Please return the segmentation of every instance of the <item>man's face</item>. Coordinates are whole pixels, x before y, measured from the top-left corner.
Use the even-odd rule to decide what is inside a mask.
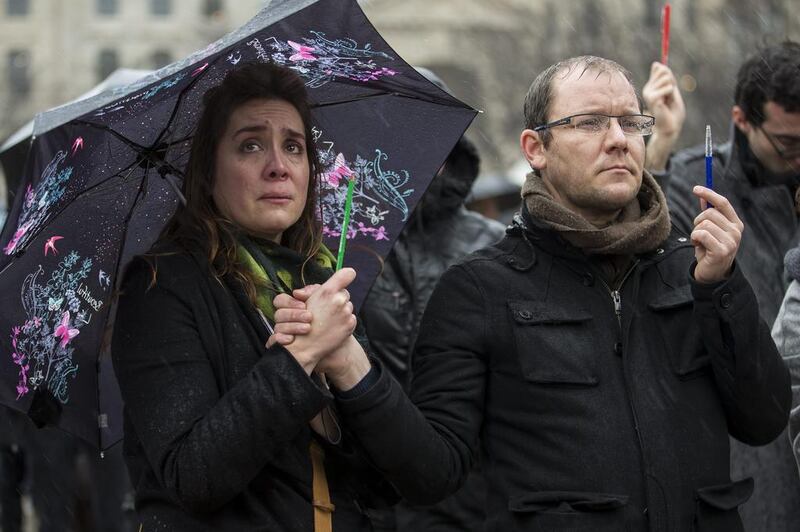
[[[556,201],[598,226],[612,222],[622,208],[635,199],[641,185],[646,146],[642,136],[624,134],[617,119],[611,119],[608,129],[594,134],[567,126],[550,128],[551,140],[547,147],[541,146],[538,158],[528,160],[538,168],[545,183]],[[571,70],[567,76],[557,75],[553,82],[553,97],[548,114],[548,122],[581,113],[599,113],[609,115],[640,114],[640,107],[633,88],[620,72],[584,71],[579,67]]]
[[[775,174],[787,174],[800,172],[800,112],[788,113],[779,105],[769,100],[764,106],[764,113],[765,119],[760,126],[755,126],[745,118],[744,113],[736,105],[733,112],[734,122],[740,131],[746,136],[751,150],[765,168]]]

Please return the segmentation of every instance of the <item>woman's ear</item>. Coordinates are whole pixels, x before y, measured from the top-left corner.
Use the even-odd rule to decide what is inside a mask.
[[[521,134],[520,139],[520,147],[525,158],[529,163],[532,169],[540,171],[546,167],[547,158],[546,155],[546,150],[541,138],[541,133],[526,128]]]

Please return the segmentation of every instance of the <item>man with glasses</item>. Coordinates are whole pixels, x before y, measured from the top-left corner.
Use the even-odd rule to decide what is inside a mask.
[[[752,481],[730,482],[727,434],[752,444],[764,444],[779,434],[787,422],[790,400],[789,377],[755,304],[755,295],[734,261],[743,226],[726,198],[700,186],[691,193],[715,206],[699,216],[690,238],[671,229],[665,197],[644,166],[645,138],[652,130],[654,118],[643,115],[629,72],[613,61],[585,55],[552,65],[533,82],[525,102],[526,129],[521,133],[521,148],[532,169],[523,187],[523,206],[503,240],[460,261],[443,275],[428,303],[415,346],[410,401],[377,360],[357,373],[363,379],[347,392],[337,392],[339,411],[375,466],[411,503],[432,504],[458,489],[479,453],[487,480],[486,531],[739,531],[743,530],[736,508],[752,491]],[[276,332],[301,331],[291,319],[302,305],[285,294],[277,296]],[[344,356],[330,366],[334,374],[355,368]]]
[[[784,253],[800,243],[800,226],[798,219],[800,172],[800,43],[788,41],[758,51],[744,62],[738,73],[732,112],[731,136],[728,142],[714,148],[714,189],[727,197],[747,228],[742,237],[737,263],[753,287],[762,317],[772,327],[788,284],[783,271]],[[800,529],[800,481],[787,436],[783,435],[769,446],[754,449],[732,440],[731,449],[732,477],[754,476],[756,489],[754,495],[741,511],[747,529],[762,532],[793,532]],[[671,160],[668,196],[673,223],[687,233],[691,231],[694,219],[700,212],[698,203],[691,195],[692,186],[704,182],[704,149],[703,145],[677,153]]]

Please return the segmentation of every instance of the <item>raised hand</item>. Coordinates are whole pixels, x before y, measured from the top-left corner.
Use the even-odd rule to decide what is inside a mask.
[[[647,145],[646,164],[646,169],[658,171],[665,169],[668,158],[680,134],[686,115],[685,106],[674,75],[669,67],[659,62],[653,62],[651,68],[650,76],[642,91],[642,96],[647,112],[656,118],[653,133]]]
[[[692,191],[700,200],[701,213],[694,219],[694,229],[691,234],[691,240],[695,248],[695,256],[697,263],[694,273],[695,280],[700,283],[713,283],[726,279],[731,273],[734,260],[740,244],[744,225],[727,199],[723,196],[703,186],[695,186]],[[710,204],[714,208],[705,208]]]

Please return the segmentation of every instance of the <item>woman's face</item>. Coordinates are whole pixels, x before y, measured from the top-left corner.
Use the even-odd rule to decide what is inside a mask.
[[[304,124],[297,110],[285,100],[256,99],[243,104],[233,112],[217,148],[212,197],[220,213],[252,235],[279,243],[283,232],[297,222],[305,208],[310,174],[310,166],[307,156]]]

